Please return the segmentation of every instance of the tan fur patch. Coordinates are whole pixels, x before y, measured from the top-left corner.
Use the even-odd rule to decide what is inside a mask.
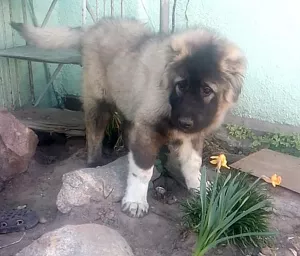
[[[189,30],[184,33],[180,34],[175,34],[171,40],[171,46],[174,51],[178,53],[174,61],[178,61],[181,60],[187,56],[190,55],[194,48],[198,47],[202,44],[206,43],[207,42],[213,38],[213,35],[208,31],[204,29],[197,29],[195,30]]]
[[[223,62],[222,60],[221,65],[221,70],[224,72],[237,73],[242,74],[245,72],[246,66],[246,61],[244,56],[240,49],[232,43],[229,43],[225,45]]]
[[[227,112],[231,106],[233,104],[230,102],[228,102],[224,100],[220,100],[219,103],[217,111],[213,120],[211,124],[208,128],[204,129],[203,133],[207,135],[211,134],[214,131],[221,125]],[[221,98],[223,98],[222,96]]]

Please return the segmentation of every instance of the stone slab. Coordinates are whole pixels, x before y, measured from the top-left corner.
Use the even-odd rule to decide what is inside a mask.
[[[280,175],[282,177],[282,181],[281,186],[293,191],[300,193],[300,187],[299,183],[300,179],[300,158],[267,149],[262,149],[230,165],[232,167],[240,170],[246,172],[251,172],[254,176],[260,177],[263,175],[270,177],[274,174]]]

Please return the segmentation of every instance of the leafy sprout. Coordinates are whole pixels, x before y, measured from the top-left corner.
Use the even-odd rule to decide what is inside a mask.
[[[264,184],[258,182],[261,179],[251,180],[250,175],[246,173],[230,173],[226,175],[217,173],[215,180],[212,184],[207,184],[206,179],[207,173],[206,168],[203,168],[200,189],[189,199],[182,203],[184,214],[183,219],[185,224],[198,234],[194,256],[203,256],[205,253],[219,244],[225,242],[245,247],[248,245],[261,246],[267,243],[271,236],[276,234],[268,231],[268,219],[271,213],[271,209],[272,205],[263,186]]]
[[[109,139],[111,139],[116,133],[118,137],[114,147],[114,150],[118,151],[118,149],[122,148],[124,144],[121,127],[122,121],[120,114],[118,112],[114,112],[111,119],[106,128],[106,130],[105,132]]]

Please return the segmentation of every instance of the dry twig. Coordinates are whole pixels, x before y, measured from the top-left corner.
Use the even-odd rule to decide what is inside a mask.
[[[190,0],[187,0],[186,9],[185,10],[185,14],[186,26],[188,29],[189,24],[189,20],[187,14],[189,4]]]
[[[20,242],[21,242],[21,241],[24,237],[26,233],[27,232],[24,232],[21,238],[18,240],[9,244],[8,244],[1,246],[0,245],[0,249],[3,249],[12,245],[14,245]]]

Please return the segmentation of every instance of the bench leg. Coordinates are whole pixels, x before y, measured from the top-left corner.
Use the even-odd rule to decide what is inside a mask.
[[[42,93],[39,97],[34,105],[35,108],[40,102],[53,82],[54,81],[61,70],[64,64],[59,64],[55,70],[49,81],[45,87],[44,91]]]

